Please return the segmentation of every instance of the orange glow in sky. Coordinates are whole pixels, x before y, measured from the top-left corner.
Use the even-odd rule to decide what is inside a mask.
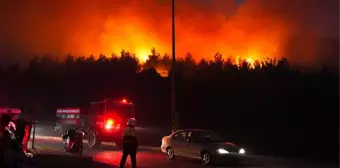
[[[141,62],[145,62],[154,47],[162,55],[166,53],[171,55],[171,0],[84,0],[80,1],[74,0],[63,1],[57,0],[41,1],[21,0],[19,6],[15,0],[0,4],[0,14],[8,19],[2,29],[3,39],[7,39],[5,44],[15,44],[13,50],[38,55],[48,54],[62,56],[69,54],[80,56],[84,56],[104,54],[110,57],[112,53],[119,54],[122,49],[136,54]],[[276,58],[286,57],[294,63],[312,64],[322,58],[316,56],[321,49],[319,44],[320,40],[314,37],[330,32],[332,27],[321,22],[330,23],[332,17],[326,12],[330,10],[321,8],[318,0],[311,0],[307,3],[295,0],[246,0],[242,6],[236,6],[234,0],[179,0],[176,4],[176,51],[177,57],[184,57],[189,51],[197,62],[203,58],[211,60],[216,52],[222,53],[224,57],[237,57],[253,62],[264,57]],[[324,26],[310,26],[306,29],[307,20],[312,20]]]

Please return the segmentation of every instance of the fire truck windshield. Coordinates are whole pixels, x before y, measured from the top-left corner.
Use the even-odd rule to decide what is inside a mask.
[[[134,114],[134,108],[133,104],[129,104],[117,103],[113,102],[111,103],[107,103],[106,107],[106,111],[110,113],[111,112],[119,114],[119,116],[120,116],[126,119],[135,117]]]

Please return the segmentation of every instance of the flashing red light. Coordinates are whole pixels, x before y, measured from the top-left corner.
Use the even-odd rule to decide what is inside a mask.
[[[115,122],[113,121],[115,120],[109,119],[108,119],[106,123],[106,124],[105,128],[108,129],[112,129]]]
[[[106,125],[105,129],[106,128],[107,129],[111,129],[113,127],[110,125]]]
[[[127,100],[125,99],[122,100],[123,103],[127,103]]]

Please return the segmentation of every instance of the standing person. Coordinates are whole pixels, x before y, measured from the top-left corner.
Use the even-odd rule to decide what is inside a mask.
[[[67,132],[66,132],[62,135],[62,139],[65,140],[66,144],[65,145],[65,150],[67,151],[71,151],[73,145],[75,141],[77,134],[77,130],[74,128],[70,128],[72,129],[68,129]]]
[[[123,153],[120,164],[120,168],[124,168],[126,160],[128,155],[130,155],[131,165],[132,163],[132,168],[136,168],[136,157],[138,145],[138,140],[137,140],[135,127],[136,125],[136,121],[134,118],[130,118],[127,123],[127,127],[124,131],[123,138]]]
[[[1,114],[0,123],[0,166],[1,168],[5,168],[13,166],[13,162],[9,156],[8,158],[8,152],[11,146],[11,134],[6,128],[9,124],[11,120],[11,116],[8,114]]]
[[[65,146],[65,151],[68,152],[80,154],[84,153],[83,152],[83,138],[84,134],[81,132],[80,132],[78,128],[72,128],[68,130],[62,135],[62,139],[64,142]]]
[[[17,126],[10,121],[12,121],[12,117],[10,113],[6,114],[2,114],[1,116],[0,125],[0,153],[1,161],[0,161],[2,165],[0,167],[7,167],[5,166],[12,168],[16,167],[20,167],[20,164],[26,161],[27,158],[29,158],[33,157],[33,155],[29,153],[25,153],[22,148],[22,144],[17,138],[18,136],[14,133],[18,130],[14,128]]]
[[[17,121],[18,128],[20,124],[20,129],[18,129],[19,140],[22,144],[23,146],[23,150],[26,152],[30,152],[28,149],[28,143],[30,139],[31,134],[32,126],[34,123],[34,122],[32,119],[32,114],[27,110],[21,109],[21,113],[19,115]]]
[[[23,144],[23,140],[25,135],[25,129],[27,122],[24,120],[20,118],[16,118],[14,122],[15,122],[16,127],[15,132],[17,138],[19,142]]]
[[[22,140],[22,143],[24,152],[30,152],[28,149],[28,143],[30,139],[32,127],[33,121],[29,121],[29,123],[28,121],[25,127],[25,131],[24,136]]]

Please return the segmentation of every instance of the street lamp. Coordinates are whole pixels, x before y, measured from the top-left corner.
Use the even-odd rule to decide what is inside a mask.
[[[175,84],[175,71],[176,67],[175,44],[175,0],[172,0],[172,90],[171,94],[172,100],[172,130],[173,132],[179,129],[179,116],[176,110]]]

